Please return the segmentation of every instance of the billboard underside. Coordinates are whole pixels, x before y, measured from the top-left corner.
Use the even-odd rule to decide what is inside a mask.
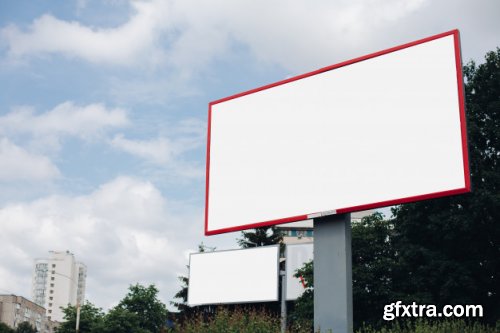
[[[469,191],[469,182],[458,31],[453,31],[341,64],[215,102],[210,104],[205,233],[213,234],[300,220],[323,212],[338,213],[385,206]]]

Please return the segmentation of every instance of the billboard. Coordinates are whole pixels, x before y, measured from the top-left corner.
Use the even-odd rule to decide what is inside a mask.
[[[242,303],[253,302],[278,301],[279,251],[279,245],[253,248],[212,252],[195,253],[190,255],[189,267],[188,306],[208,304]]]
[[[286,262],[285,263],[286,285],[286,300],[295,300],[304,293],[305,288],[300,278],[293,277],[298,269],[302,268],[305,264],[313,259],[313,243],[300,243],[298,244],[287,244],[285,251]]]
[[[205,234],[209,235],[308,219],[325,215],[357,211],[462,193],[470,191],[465,120],[463,85],[458,31],[454,30],[351,60],[210,103],[207,151]]]

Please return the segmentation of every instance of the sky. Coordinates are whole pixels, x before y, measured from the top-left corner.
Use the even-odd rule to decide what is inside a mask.
[[[160,299],[168,305],[180,288],[179,275],[187,275],[189,252],[196,252],[199,243],[219,249],[236,248],[240,232],[208,237],[203,236],[207,111],[209,102],[346,60],[457,28],[461,31],[462,60],[482,63],[485,53],[500,46],[500,2],[493,0],[332,0],[328,1],[198,0],[120,0],[16,1],[0,0],[0,254],[0,293],[12,293],[31,298],[31,280],[34,258],[47,257],[49,250],[68,250],[88,266],[86,299],[105,310],[117,304],[132,283],[156,284],[160,291]]]

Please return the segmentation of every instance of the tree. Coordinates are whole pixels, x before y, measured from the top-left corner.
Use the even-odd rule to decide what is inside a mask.
[[[311,260],[298,270],[294,275],[297,278],[301,279],[305,287],[304,293],[295,301],[295,305],[290,317],[293,322],[293,326],[297,328],[302,327],[309,327],[313,330],[314,308],[314,266],[313,260]]]
[[[6,324],[2,322],[0,322],[0,333],[13,333],[16,332],[12,329]]]
[[[158,299],[158,290],[153,284],[146,287],[139,284],[129,286],[129,291],[125,298],[121,300],[116,309],[127,310],[128,312],[136,315],[139,323],[139,327],[152,333],[159,333],[164,328],[167,318],[168,313],[165,304]],[[126,315],[124,311],[115,313],[115,317]]]
[[[493,321],[500,317],[500,124],[500,48],[494,52],[490,52],[485,56],[486,62],[478,66],[472,61],[464,67],[468,139],[472,188],[472,193],[399,206],[394,210],[395,240],[399,255],[399,267],[394,277],[395,288],[400,294],[400,299],[438,305],[451,304],[481,304],[485,308],[484,314],[487,319]]]
[[[253,229],[249,231],[242,231],[242,238],[237,240],[240,247],[245,248],[249,248],[259,246],[264,246],[278,244],[282,242],[282,236],[279,232],[276,227],[263,227],[261,228]]]
[[[361,222],[353,224],[352,229],[352,269],[353,291],[353,319],[357,327],[364,322],[376,325],[381,323],[382,319],[380,314],[383,313],[384,305],[389,304],[394,300],[392,278],[392,274],[397,264],[396,250],[393,245],[393,232],[394,226],[391,221],[384,220],[381,213],[377,212],[369,216],[362,218]]]
[[[17,333],[37,333],[37,330],[28,322],[21,322],[17,327],[15,331]]]
[[[181,283],[181,288],[174,296],[174,300],[176,299],[180,301],[171,301],[170,303],[178,309],[180,313],[186,314],[190,311],[190,307],[187,304],[188,290],[189,282],[189,278],[185,276],[178,276],[178,278]]]
[[[149,333],[150,331],[146,329],[141,328],[141,321],[138,314],[129,311],[129,310],[119,307],[115,307],[106,314],[102,323],[102,327],[98,331],[101,333]]]
[[[80,309],[79,333],[95,333],[99,332],[96,327],[100,327],[104,314],[100,308],[98,308],[88,301],[82,305]],[[76,325],[76,318],[77,310],[75,306],[69,305],[62,309],[64,316],[64,320],[56,330],[57,333],[74,333]]]
[[[392,242],[393,226],[391,221],[385,221],[379,212],[365,217],[360,222],[352,225],[352,265],[354,322],[357,328],[364,322],[372,324],[376,324],[381,321],[381,315],[384,304],[390,304],[393,298],[392,281],[392,273],[396,264],[396,253]],[[314,305],[314,264],[312,260],[296,272],[295,277],[302,278],[307,289],[296,301],[295,307],[291,317],[293,321],[298,321],[300,325],[313,325]]]

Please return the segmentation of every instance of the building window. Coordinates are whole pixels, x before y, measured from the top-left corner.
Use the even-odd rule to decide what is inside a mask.
[[[54,281],[55,279],[55,277],[51,277],[51,280]]]
[[[56,266],[56,264],[52,264],[52,268],[55,268]]]
[[[49,308],[48,313],[52,313],[52,310],[50,309]],[[50,317],[49,318],[50,320]]]

